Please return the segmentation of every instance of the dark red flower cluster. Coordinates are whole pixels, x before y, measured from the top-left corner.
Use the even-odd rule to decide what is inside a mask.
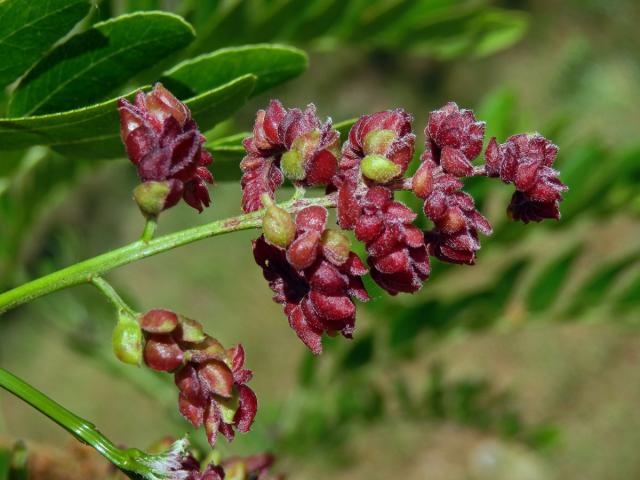
[[[263,235],[253,242],[254,257],[275,295],[274,300],[282,305],[292,328],[313,353],[318,354],[322,351],[321,337],[324,332],[331,334],[339,332],[346,337],[350,338],[354,329],[356,308],[353,302],[353,297],[365,302],[369,298],[361,279],[367,270],[357,255],[350,251],[350,241],[338,231],[326,229],[327,211],[322,207],[315,206],[305,208],[296,215],[296,236],[287,249],[271,244]]]
[[[552,167],[558,148],[540,136],[516,135],[500,146],[493,138],[486,152],[486,167],[472,165],[483,150],[485,126],[470,110],[460,109],[453,101],[431,113],[425,131],[426,142],[419,167],[411,179],[404,177],[414,156],[415,136],[412,132],[412,117],[401,108],[362,116],[352,127],[337,158],[337,134],[326,125],[321,127],[311,106],[305,112],[284,109],[279,102],[272,101],[268,109],[258,113],[252,137],[245,140],[247,155],[243,161],[243,208],[247,211],[267,207],[263,223],[264,236],[254,242],[254,256],[274,292],[276,301],[284,305],[290,323],[307,346],[317,353],[321,350],[321,334],[337,331],[350,338],[356,317],[352,297],[367,299],[360,277],[366,272],[359,259],[351,265],[334,262],[322,247],[327,213],[322,209],[299,213],[296,227],[287,212],[269,201],[286,176],[304,185],[326,185],[336,204],[338,224],[342,229],[353,231],[357,239],[365,244],[372,279],[390,294],[417,292],[429,277],[431,256],[450,263],[473,264],[480,246],[479,234],[490,235],[493,227],[478,211],[473,198],[463,190],[463,178],[470,176],[498,176],[517,187],[509,209],[512,218],[527,221],[558,217],[561,192],[566,189]],[[424,232],[415,225],[416,213],[394,197],[394,191],[411,189],[424,202],[423,211],[434,227]]]
[[[509,216],[515,220],[520,220],[526,223],[533,221],[538,222],[544,219],[560,219],[560,213],[559,204],[562,199],[562,193],[569,188],[558,179],[559,173],[552,167],[557,155],[558,147],[545,138],[539,135],[518,134],[510,137],[505,143],[499,144],[492,138],[485,153],[486,169],[488,176],[499,177],[506,183],[513,183],[516,189],[508,209]]]
[[[358,240],[365,242],[372,278],[383,288],[394,295],[400,292],[414,292],[420,289],[430,272],[429,260],[422,231],[412,224],[417,215],[404,204],[393,199],[393,191],[388,184],[404,174],[413,156],[415,136],[411,131],[411,116],[400,109],[362,116],[351,129],[348,140],[344,145],[339,174],[336,180],[338,191],[338,220],[342,228],[353,229]],[[369,159],[377,156],[375,163]]]
[[[469,176],[473,173],[473,166],[471,162],[481,153],[484,139],[485,123],[477,121],[472,111],[464,109],[460,110],[457,104],[453,102],[449,102],[441,109],[431,112],[425,132],[426,141],[422,161],[430,160],[437,165],[441,165],[444,172],[458,177]]]
[[[234,428],[243,433],[249,431],[257,410],[257,400],[255,394],[246,384],[252,377],[251,371],[244,369],[244,351],[241,345],[226,349],[214,338],[204,333],[202,327],[198,322],[178,315],[171,311],[156,309],[143,314],[139,320],[146,339],[143,355],[145,364],[154,370],[175,373],[175,381],[180,391],[179,406],[181,414],[196,427],[205,426],[209,442],[213,447],[219,430],[230,442],[235,436]]]
[[[478,232],[488,235],[492,232],[491,224],[476,210],[474,199],[462,190],[464,184],[460,177],[473,175],[474,170],[472,162],[482,151],[485,124],[477,121],[471,110],[460,110],[456,103],[450,102],[441,109],[431,113],[425,132],[426,141],[425,150],[421,157],[421,164],[412,179],[412,189],[418,197],[424,199],[423,212],[434,224],[434,228],[425,233],[429,254],[445,262],[468,264],[474,264],[477,252],[480,248]]]
[[[224,468],[222,466],[209,464],[202,471],[200,463],[193,455],[189,454],[182,458],[178,472],[182,475],[175,478],[184,478],[184,480],[224,480],[226,476]]]
[[[243,189],[242,209],[247,213],[262,208],[262,195],[266,193],[273,199],[276,190],[283,182],[285,176],[295,183],[304,186],[328,185],[335,173],[339,154],[339,133],[333,129],[330,119],[323,125],[317,117],[315,107],[312,103],[303,112],[299,109],[285,109],[280,102],[272,100],[267,110],[258,110],[252,136],[243,141],[247,154],[241,163],[243,174],[241,182]]]
[[[182,198],[191,206],[199,211],[210,204],[210,200],[206,183],[213,183],[213,176],[206,167],[212,162],[212,157],[203,147],[204,139],[191,115],[190,110],[159,83],[147,94],[141,92],[137,94],[133,105],[125,99],[119,99],[121,135],[131,162],[136,165],[140,179],[147,185],[136,198],[144,212],[154,215],[173,206]]]

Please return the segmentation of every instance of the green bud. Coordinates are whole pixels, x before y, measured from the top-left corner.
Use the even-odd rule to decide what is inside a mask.
[[[365,137],[363,144],[363,149],[366,155],[377,154],[382,156],[396,139],[396,133],[392,130],[382,129],[380,130],[375,130],[368,133]]]
[[[263,220],[263,231],[265,239],[270,243],[279,247],[286,248],[294,239],[296,231],[295,223],[291,215],[285,210],[275,205],[272,199],[265,193],[262,198],[263,203],[267,208]]]
[[[342,265],[348,259],[351,248],[351,242],[349,238],[338,230],[332,229],[328,229],[323,232],[321,239],[321,243],[324,255],[333,263],[337,265]]]
[[[385,157],[381,155],[374,154],[372,155],[368,155],[362,160],[361,165],[362,172],[364,176],[378,183],[386,183],[398,176],[402,171],[401,167]]]
[[[181,340],[185,342],[194,343],[200,343],[206,339],[206,335],[204,332],[202,324],[201,324],[195,320],[184,317],[181,316],[179,320],[181,327]]]
[[[306,172],[304,168],[304,159],[302,154],[296,148],[283,153],[281,160],[281,169],[287,178],[299,181],[304,179],[306,175]]]
[[[168,182],[158,181],[148,181],[139,185],[134,189],[133,196],[141,211],[146,216],[158,216],[165,208],[167,198],[171,192],[171,188]]]
[[[241,461],[237,461],[225,467],[225,480],[243,480],[247,479],[248,471],[247,473],[246,465]]]
[[[220,397],[221,396],[216,397],[216,401],[221,412],[222,420],[226,423],[232,424],[236,413],[239,407],[239,396],[237,391],[234,387],[233,391],[232,396],[228,398]]]
[[[134,317],[124,312],[120,312],[117,324],[113,331],[112,340],[113,349],[115,354],[118,359],[127,364],[136,365],[140,365],[142,361],[143,347],[143,336],[142,331],[138,322]]]

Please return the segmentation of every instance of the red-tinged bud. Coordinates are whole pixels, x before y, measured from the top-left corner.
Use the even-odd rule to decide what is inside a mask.
[[[234,381],[232,372],[226,364],[220,361],[212,360],[198,367],[198,376],[202,384],[210,393],[227,398],[231,397]]]
[[[461,109],[453,102],[449,102],[441,109],[431,112],[425,132],[426,141],[423,161],[429,160],[442,167],[445,173],[460,176],[470,175],[473,171],[471,163],[482,151],[485,126],[484,122],[476,121],[473,111]]]
[[[140,326],[145,332],[153,334],[163,334],[173,332],[178,325],[178,317],[175,313],[168,310],[159,309],[155,309],[143,314],[140,318]]]
[[[349,238],[338,230],[330,229],[326,229],[322,235],[321,240],[321,246],[323,255],[332,263],[337,266],[343,265],[348,260],[351,250],[351,242]]]
[[[148,181],[141,184],[134,189],[133,196],[142,213],[147,217],[156,217],[163,211],[175,205],[180,199],[182,195],[183,183],[176,180],[169,180],[165,181]]]
[[[375,154],[371,154],[363,157],[361,164],[362,174],[367,178],[377,183],[385,184],[403,174],[401,167],[392,161],[381,155]]]
[[[235,416],[239,408],[240,401],[238,392],[235,389],[228,398],[221,398],[217,400],[221,415],[222,421],[228,424],[233,424]]]
[[[412,178],[412,189],[417,197],[424,199],[431,194],[433,187],[433,172],[436,165],[430,161],[426,161],[421,163]]]
[[[143,342],[143,335],[137,320],[127,313],[121,312],[118,317],[118,321],[112,335],[112,344],[115,355],[121,361],[127,364],[139,366],[142,362]]]
[[[199,343],[205,341],[207,337],[204,332],[202,324],[195,320],[180,316],[179,319],[179,338],[180,342],[191,343]]]
[[[302,270],[312,265],[316,260],[319,250],[321,234],[316,231],[308,231],[297,237],[291,244],[287,250],[286,255],[287,261],[297,270]]]
[[[266,208],[262,226],[265,238],[272,244],[279,247],[284,248],[288,247],[294,239],[296,231],[296,225],[289,212],[276,205],[268,195],[264,194],[262,200]]]
[[[303,111],[299,109],[286,109],[277,101],[272,101],[267,110],[258,112],[252,136],[243,142],[247,154],[241,163],[243,174],[241,182],[243,193],[242,207],[245,212],[254,211],[262,207],[261,198],[264,193],[273,198],[276,190],[283,183],[285,175],[297,185],[304,186],[329,185],[336,172],[339,154],[339,133],[333,129],[330,120],[323,125],[316,115],[315,106],[310,105]]]
[[[190,205],[200,211],[209,204],[210,200],[206,185],[213,182],[213,177],[206,167],[212,162],[212,157],[203,147],[205,139],[201,134],[187,107],[160,84],[156,84],[153,90],[147,94],[139,92],[133,105],[124,98],[118,101],[121,127],[121,135],[129,157],[138,170],[138,174],[142,182],[152,184],[137,189],[134,195],[144,214],[153,216],[174,205],[182,198]]]
[[[374,130],[367,133],[364,138],[363,145],[363,152],[367,155],[384,155],[389,149],[397,137],[396,132],[392,130],[384,129],[379,130]]]
[[[146,365],[155,370],[159,371],[172,372],[182,365],[183,357],[183,353],[179,346],[170,335],[151,334],[147,337],[147,341],[144,350],[144,360]]]

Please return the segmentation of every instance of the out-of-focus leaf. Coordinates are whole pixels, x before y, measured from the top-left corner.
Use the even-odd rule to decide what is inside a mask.
[[[161,80],[174,94],[186,98],[201,93],[246,74],[254,74],[257,78],[257,83],[252,95],[257,95],[268,89],[285,82],[301,74],[307,67],[307,55],[302,51],[291,47],[263,44],[222,49],[181,63],[165,73]]]
[[[634,252],[621,258],[601,266],[587,278],[573,295],[572,300],[567,310],[567,316],[574,316],[578,314],[586,308],[601,304],[602,301],[607,295],[620,274],[636,261],[640,258],[640,252]]]
[[[89,12],[90,4],[87,0],[5,0],[0,3],[0,89],[15,80],[44,55],[58,39],[62,37]]]
[[[624,289],[620,295],[616,299],[615,305],[617,310],[623,310],[631,308],[640,306],[640,274],[638,274]]]
[[[526,32],[528,24],[527,16],[522,12],[495,9],[487,11],[484,15],[480,16],[475,23],[475,40],[473,48],[473,53],[477,56],[487,56],[504,49],[516,43],[523,37]]]
[[[573,248],[559,258],[552,259],[542,270],[536,277],[529,288],[526,299],[526,304],[529,311],[534,312],[540,312],[545,310],[552,306],[566,280],[575,260],[581,253],[579,248]]]
[[[368,364],[372,359],[374,355],[374,335],[368,334],[357,338],[349,348],[341,360],[338,370],[338,373],[344,372],[345,370],[349,371],[358,369]]]
[[[65,111],[102,100],[110,93],[121,86],[138,73],[152,66],[172,53],[186,46],[193,40],[195,33],[190,25],[177,15],[161,12],[140,12],[135,14],[125,15],[96,24],[90,29],[73,37],[53,50],[32,69],[20,82],[11,99],[9,113],[12,118]]]
[[[10,450],[0,446],[0,480],[9,480],[9,470],[10,466],[11,454]]]
[[[12,450],[11,462],[9,476],[9,480],[29,480],[28,461],[28,454],[26,446],[23,441],[17,441]]]
[[[485,131],[485,139],[496,137],[498,142],[502,142],[509,136],[514,133],[515,114],[516,104],[516,97],[513,91],[507,88],[501,88],[484,97],[482,101],[476,110],[476,117],[480,120],[486,122]]]

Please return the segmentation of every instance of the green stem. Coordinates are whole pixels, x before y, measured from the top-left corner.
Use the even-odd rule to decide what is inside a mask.
[[[143,232],[140,239],[143,242],[148,243],[153,237],[155,233],[157,226],[157,217],[147,217],[144,228]]]
[[[171,473],[176,466],[176,460],[181,457],[187,445],[185,441],[176,442],[170,451],[157,455],[149,455],[137,449],[122,449],[117,447],[91,423],[75,414],[48,397],[40,391],[4,369],[0,367],[0,386],[41,412],[70,433],[82,443],[89,445],[132,479],[137,480],[143,479],[154,480],[173,478]]]
[[[113,305],[117,311],[123,311],[135,317],[137,314],[120,296],[110,284],[103,278],[98,276],[91,279],[91,283],[101,291],[104,295]]]
[[[121,466],[127,464],[127,455],[97,430],[94,425],[71,412],[43,394],[33,387],[4,369],[0,367],[0,386],[32,406],[68,431],[83,443],[90,445],[115,465]]]
[[[118,267],[206,238],[237,231],[260,227],[264,210],[237,216],[184,230],[153,239],[148,242],[138,241],[57,271],[0,294],[0,314],[27,302],[53,292],[76,285],[90,282],[95,278]],[[317,198],[291,200],[278,205],[293,213],[312,205],[335,207],[335,198],[331,195]]]

